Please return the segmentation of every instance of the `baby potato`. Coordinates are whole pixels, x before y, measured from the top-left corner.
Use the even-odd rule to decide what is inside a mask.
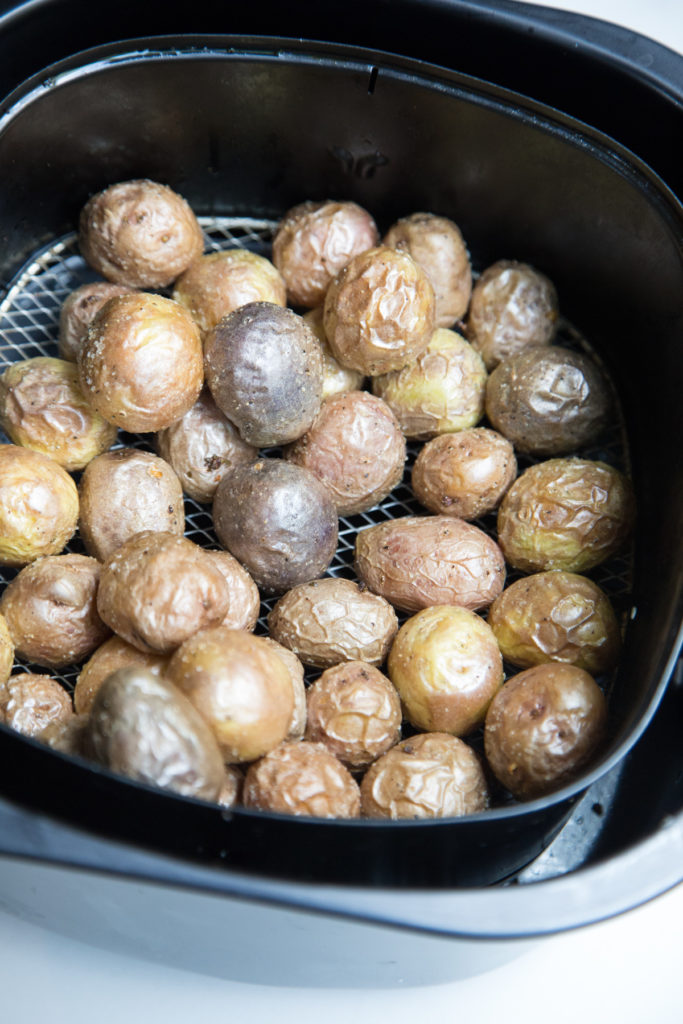
[[[177,475],[169,464],[154,454],[131,448],[124,448],[97,456],[87,467],[80,481],[80,514],[79,527],[81,538],[89,554],[104,562],[120,546],[137,533],[146,530],[183,534],[185,521],[182,489]]]
[[[493,700],[487,713],[484,734],[486,759],[498,780],[518,798],[524,800],[554,792],[575,777],[594,755],[603,737],[606,723],[606,702],[601,690],[589,674],[576,666],[557,663],[549,663],[530,668],[510,678]]]
[[[222,550],[206,550],[206,553],[223,575],[228,586],[229,598],[228,609],[221,625],[235,629],[243,629],[252,633],[259,618],[261,601],[258,587],[245,568],[229,552]]]
[[[130,293],[132,289],[125,285],[120,285],[107,281],[97,281],[81,285],[69,294],[61,307],[59,324],[58,351],[61,358],[68,361],[77,362],[78,354],[86,337],[89,326],[95,316],[106,302],[111,298]]]
[[[324,745],[303,740],[296,743],[284,743],[248,768],[242,799],[245,807],[278,813],[321,818],[358,818],[360,813],[360,794],[358,785],[346,767]]]
[[[551,661],[557,661],[576,665],[593,675],[609,671],[616,666],[621,644],[619,624],[609,599],[594,582],[583,576],[558,570],[554,570],[528,576],[513,583],[493,602],[488,612],[488,622],[495,635],[505,660],[521,669]]]
[[[75,483],[68,473],[52,459],[42,454],[20,446],[0,444],[0,565],[17,567],[25,565],[39,557],[61,552],[76,530],[79,512],[79,500]]]
[[[25,736],[37,737],[50,725],[57,722],[68,722],[73,716],[73,709],[71,697],[58,681],[47,675],[28,673],[22,673],[10,677],[0,692],[0,721]]]
[[[333,395],[345,392],[361,390],[363,386],[364,378],[363,374],[341,365],[333,355],[325,334],[323,319],[323,307],[319,306],[303,314],[303,320],[312,331],[319,343],[321,351],[323,366],[323,384],[321,397],[323,401]]]
[[[35,736],[38,741],[48,746],[52,749],[71,756],[89,757],[87,746],[88,715],[71,714],[67,719],[56,719],[50,723]]]
[[[355,543],[355,570],[360,580],[374,593],[381,595],[399,610],[411,613],[436,604],[452,604],[475,610],[487,607],[502,590],[505,578],[505,565],[502,552],[496,543],[478,527],[457,518],[442,516],[407,516],[384,522],[360,531]]]
[[[630,481],[616,469],[602,462],[576,458],[546,460],[530,467],[521,474],[503,498],[498,513],[498,541],[510,566],[531,573],[554,569],[576,572],[585,571],[605,561],[623,545],[631,531],[634,518],[634,499]]]
[[[494,509],[517,475],[517,464],[512,444],[500,434],[486,428],[479,427],[454,433],[442,434],[431,440],[420,450],[413,468],[411,483],[416,498],[432,512],[470,520],[475,519]]]
[[[295,653],[270,637],[261,637],[283,662],[288,672],[292,686],[294,701],[294,707],[288,731],[285,737],[285,741],[294,741],[302,739],[305,732],[307,712],[306,703],[306,688],[304,676],[304,666]]]
[[[270,636],[294,652],[307,665],[326,669],[341,662],[360,661],[376,666],[383,663],[398,628],[398,621],[395,611],[389,602],[347,579],[330,577],[298,585],[287,592],[274,606],[268,617]]]
[[[139,667],[158,675],[163,675],[170,656],[155,653],[143,652],[116,635],[112,635],[97,648],[81,669],[76,681],[73,697],[75,709],[78,715],[87,715],[90,711],[96,694],[105,679],[119,669],[129,667]]]
[[[399,631],[390,651],[388,661],[388,673],[401,698],[406,717],[416,728],[429,732],[446,732],[456,736],[466,735],[482,724],[490,702],[503,683],[503,663],[496,639],[490,627],[481,617],[463,607],[446,605],[426,608],[407,620]]]
[[[14,645],[4,616],[0,611],[0,689],[10,676],[14,661]]]
[[[386,402],[364,391],[353,391],[331,397],[325,401],[308,431],[284,452],[286,459],[311,471],[326,487],[334,500],[338,515],[350,515],[370,509],[384,499],[402,479],[406,454],[406,442],[396,418]]]
[[[438,329],[432,335],[425,351],[402,369],[375,377],[372,383],[373,393],[382,398],[393,411],[405,435],[410,438],[426,440],[442,433],[464,430],[477,424],[484,414],[487,373],[481,357],[463,337],[455,331]]]

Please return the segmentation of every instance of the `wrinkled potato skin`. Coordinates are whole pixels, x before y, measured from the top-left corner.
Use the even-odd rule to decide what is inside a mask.
[[[68,473],[53,460],[42,454],[22,447],[8,444],[0,446],[0,565],[21,567],[41,556],[60,553],[76,530],[79,513],[79,500],[75,483]]]
[[[144,652],[128,643],[119,636],[113,635],[97,648],[82,668],[77,678],[73,696],[74,706],[78,715],[86,715],[90,712],[95,696],[105,679],[120,668],[131,667],[138,667],[157,675],[163,675],[169,659],[167,655]]]
[[[93,757],[111,770],[147,784],[161,786],[183,795],[213,801],[218,797],[224,782],[224,767],[216,741],[211,731],[190,701],[169,682],[138,666],[118,669],[104,680],[95,698],[89,718],[87,734],[87,746]]]
[[[466,608],[451,606],[430,606],[408,619],[400,629],[389,654],[388,673],[401,698],[407,719],[417,728],[429,732],[446,732],[456,736],[466,736],[483,723],[490,701],[504,682],[502,658],[493,632],[483,619]]]
[[[12,669],[14,661],[14,645],[5,619],[0,611],[0,688],[9,679]]]
[[[255,461],[258,456],[258,449],[242,440],[237,429],[216,406],[209,392],[205,390],[187,413],[177,421],[158,433],[156,437],[156,447],[161,457],[172,466],[178,477],[184,492],[198,502],[207,503],[212,501],[219,482],[226,471],[234,466]]]
[[[372,765],[365,774],[361,784],[361,812],[363,817],[394,820],[457,817],[486,810],[489,798],[485,775],[476,753],[462,740],[445,733],[422,733],[400,742]]]
[[[426,349],[434,330],[435,310],[434,291],[425,273],[409,255],[381,245],[353,257],[328,287],[324,304],[324,328],[332,353],[341,364],[368,376],[373,376],[400,369],[415,359]]]
[[[377,668],[361,661],[350,661],[328,669],[308,688],[306,740],[323,744],[351,770],[364,769],[400,740],[402,713],[398,694],[392,684]]]
[[[244,565],[261,590],[272,594],[283,593],[295,585],[320,577],[328,567],[336,551],[338,519],[332,499],[323,484],[309,471],[280,459],[262,459],[248,466],[237,467],[225,475],[217,490],[213,505],[214,526],[220,542]]]
[[[77,366],[64,360],[46,357],[37,357],[11,364],[0,378],[0,426],[14,443],[30,448],[51,458],[68,471],[82,470],[94,457],[109,449],[116,439],[117,429],[91,408],[80,387]]]
[[[486,719],[484,735],[486,758],[497,779],[518,798],[524,800],[552,792],[571,780],[593,755],[603,738],[606,721],[606,703],[602,692],[589,674],[575,666],[551,663],[528,669],[510,678],[491,703]]]
[[[254,302],[267,302],[285,307],[286,303],[286,290],[281,275],[269,260],[262,256],[247,250],[240,248],[209,253],[201,256],[177,279],[173,292],[173,298],[188,310],[204,336],[226,315],[244,305]]]
[[[25,736],[36,737],[45,729],[53,723],[60,722],[67,723],[73,716],[73,708],[70,696],[58,681],[46,675],[27,673],[11,676],[5,685],[0,708],[0,718],[6,725]]]
[[[0,609],[11,633],[17,654],[36,665],[57,670],[82,660],[104,641],[110,632],[97,613],[96,597],[101,568],[98,560],[79,554],[64,554],[42,558],[27,566],[7,585],[0,601]]]
[[[327,488],[334,500],[338,515],[351,515],[371,508],[386,497],[402,479],[406,455],[405,438],[393,413],[385,402],[365,391],[355,391],[331,397],[324,402],[310,429],[285,452],[286,459],[311,471]]]
[[[455,331],[439,329],[433,333],[426,351],[400,370],[375,377],[372,383],[373,393],[382,398],[392,409],[405,435],[410,438],[425,440],[442,433],[464,430],[477,424],[484,414],[487,373],[481,357],[464,338]]]
[[[320,345],[323,364],[323,372],[322,401],[334,395],[350,391],[361,390],[365,379],[363,374],[341,365],[332,354],[324,329],[323,318],[323,307],[319,306],[303,315],[304,321],[314,334]]]
[[[138,179],[112,185],[92,197],[82,209],[79,222],[79,242],[81,253],[90,266],[108,280],[134,288],[159,289],[169,286],[202,252],[204,247],[203,234],[195,216],[187,202],[169,187],[147,179]]]
[[[306,665],[325,669],[342,662],[359,661],[378,666],[383,663],[398,629],[398,620],[394,609],[385,599],[358,586],[355,582],[341,578],[326,578],[295,586],[277,602],[268,616],[268,625],[272,637],[295,653]]]
[[[502,590],[505,578],[505,566],[502,552],[496,543],[476,526],[450,516],[407,516],[385,522],[361,531],[357,535],[355,551],[355,567],[358,577],[371,591],[384,597],[397,609],[407,612],[414,612],[432,605],[452,604],[473,610],[486,608]]]
[[[59,327],[58,346],[59,356],[66,361],[76,362],[90,324],[103,305],[111,298],[130,293],[132,289],[125,285],[119,285],[106,281],[99,281],[82,285],[71,292],[61,307]]]
[[[487,621],[494,632],[505,661],[523,669],[552,660],[575,665],[596,676],[616,667],[621,645],[619,624],[609,599],[595,583],[581,575],[554,570],[525,577],[505,589],[489,608]]]
[[[295,653],[284,646],[271,637],[261,637],[283,662],[288,672],[292,686],[294,699],[294,707],[288,731],[285,737],[285,741],[292,741],[301,740],[305,733],[307,713],[306,700],[306,689],[304,677],[304,666]]]
[[[301,436],[311,425],[320,408],[322,392],[322,357],[317,340],[302,318],[292,311],[270,303],[259,302],[245,305],[222,319],[207,336],[205,346],[205,366],[207,382],[217,406],[236,426],[243,440],[252,445],[263,447],[284,444]]]
[[[278,813],[323,818],[358,818],[360,813],[360,794],[358,785],[346,767],[323,745],[305,741],[283,744],[248,769],[245,781],[243,800],[245,807]]]
[[[495,431],[479,427],[455,433],[443,434],[429,441],[419,452],[413,468],[411,480],[413,492],[418,500],[433,513],[459,517],[468,520],[475,519],[496,508],[517,475],[517,464],[513,447],[510,442]]]
[[[172,657],[168,670],[168,678],[184,692],[211,728],[218,742],[224,760],[229,763],[249,762],[264,755],[283,741],[291,725],[294,707],[294,693],[288,669],[278,653],[261,638],[248,633],[220,626],[200,632],[185,642]]]
[[[225,616],[229,602],[228,586],[223,575],[205,550],[185,538],[173,534],[145,531],[135,535],[112,554],[102,568],[97,600],[99,614],[112,630],[129,643],[145,652],[170,653],[198,631],[219,624]]]
[[[605,379],[595,364],[585,356],[557,346],[530,348],[500,363],[488,379],[486,389],[486,413],[492,425],[511,442],[518,451],[540,456],[567,454],[595,441],[608,423],[612,407],[611,395]]]
[[[89,554],[104,562],[119,547],[137,533],[147,530],[183,534],[185,521],[182,489],[177,475],[167,462],[150,453],[130,448],[125,448],[103,454],[92,461],[85,470],[79,485],[80,503],[79,533]]]
[[[572,458],[547,460],[530,467],[521,474],[504,497],[498,512],[498,541],[510,565],[528,573],[557,569],[581,573],[603,562],[621,547],[631,532],[634,516],[634,499],[630,481],[616,469],[599,461]]]
[[[203,353],[199,330],[187,311],[177,303],[160,295],[139,292],[110,299],[93,319],[79,353],[78,362],[80,384],[87,401],[104,419],[129,432],[156,432],[168,426],[187,412],[197,400],[203,384]]]
[[[530,346],[549,345],[555,335],[558,313],[558,303],[556,290],[548,278],[527,264],[511,260],[500,260],[485,270],[475,284],[472,293],[467,324],[469,339],[475,349],[480,352],[488,370],[492,370],[499,362]]]
[[[229,598],[228,609],[221,625],[234,629],[242,629],[248,632],[253,632],[259,618],[261,601],[258,587],[245,568],[229,552],[222,550],[206,550],[206,553],[223,575],[228,586]]]
[[[310,308],[322,303],[330,283],[351,258],[377,245],[379,236],[374,220],[367,211],[351,201],[328,201],[319,202],[307,201],[289,209],[280,223],[273,241],[273,259],[286,284],[288,300],[292,305]]]
[[[434,288],[436,304],[435,327],[449,328],[467,312],[472,289],[472,277],[469,256],[462,234],[456,224],[447,218],[429,213],[416,213],[400,219],[392,226],[384,237],[383,244],[409,253],[426,273]]]

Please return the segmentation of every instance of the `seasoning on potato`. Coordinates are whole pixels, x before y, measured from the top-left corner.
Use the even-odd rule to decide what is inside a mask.
[[[335,394],[363,389],[364,375],[357,371],[341,365],[332,353],[324,331],[323,314],[323,307],[319,306],[303,315],[303,320],[312,331],[319,343],[322,357],[323,369],[323,381],[321,397],[323,401]]]
[[[94,651],[77,676],[73,697],[74,706],[78,715],[87,715],[90,711],[96,694],[106,678],[120,668],[139,667],[158,675],[163,675],[169,659],[168,655],[142,651],[127,642],[117,635],[112,635]]]
[[[76,362],[90,324],[103,305],[111,298],[130,293],[132,289],[126,285],[121,285],[106,281],[96,281],[81,285],[69,294],[61,307],[59,324],[58,351],[61,358],[72,362]]]
[[[358,785],[348,770],[324,745],[303,740],[297,743],[284,743],[248,768],[244,786],[243,801],[245,807],[278,813],[323,818],[358,818],[360,813],[360,794]]]
[[[0,709],[0,719],[9,727],[26,736],[36,737],[52,723],[69,721],[73,716],[72,700],[68,693],[57,680],[47,675],[28,673],[20,673],[10,677],[4,687]]]
[[[512,444],[498,432],[480,427],[453,433],[442,434],[428,442],[419,452],[412,470],[411,485],[416,498],[432,512],[470,520],[475,519],[495,509],[517,475],[517,464]]]

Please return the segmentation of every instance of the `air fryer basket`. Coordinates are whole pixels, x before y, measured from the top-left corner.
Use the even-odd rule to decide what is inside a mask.
[[[610,739],[600,762],[574,784],[547,798],[505,806],[458,821],[397,823],[303,821],[239,810],[227,814],[218,808],[138,786],[0,729],[0,791],[12,802],[99,835],[213,865],[265,875],[346,884],[449,886],[484,885],[508,876],[538,855],[566,820],[582,791],[621,769],[622,759],[644,731],[662,697],[678,648],[682,606],[681,477],[679,459],[681,371],[678,350],[683,296],[682,213],[679,202],[650,168],[618,143],[564,115],[477,79],[387,54],[283,39],[215,37],[128,42],[66,60],[10,95],[0,121],[1,235],[0,278],[8,288],[19,270],[71,232],[87,195],[111,182],[143,175],[170,183],[205,217],[275,219],[296,201],[330,195],[355,199],[370,210],[383,228],[405,212],[430,208],[458,222],[479,268],[504,255],[526,260],[542,269],[557,283],[563,311],[603,360],[620,394],[639,509],[628,629],[621,664],[610,695]]]

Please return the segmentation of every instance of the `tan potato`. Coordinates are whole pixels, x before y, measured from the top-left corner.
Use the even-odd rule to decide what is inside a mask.
[[[125,285],[118,285],[108,281],[98,281],[81,285],[68,295],[61,308],[60,315],[58,345],[59,356],[65,360],[76,362],[90,324],[103,305],[111,298],[129,293],[132,289]]]
[[[449,605],[426,608],[407,620],[399,631],[389,654],[388,673],[400,696],[407,719],[418,729],[431,732],[446,732],[458,736],[467,735],[483,723],[489,703],[502,684],[504,679],[502,658],[493,631],[481,617],[464,608]]]
[[[0,720],[16,731],[26,736],[37,737],[51,724],[57,722],[68,722],[73,716],[73,708],[70,696],[57,680],[43,674],[22,673],[10,677],[5,685],[0,710]]]
[[[229,628],[253,632],[259,618],[261,601],[258,587],[245,568],[229,552],[222,550],[206,550],[206,552],[223,575],[228,586],[229,602],[227,613],[220,624]]]
[[[22,569],[7,586],[0,600],[0,610],[4,616],[18,654],[31,663],[56,670],[81,661],[103,642],[110,633],[98,614],[96,601],[101,565],[96,559],[78,554],[64,554],[41,558]]]
[[[195,216],[187,202],[168,186],[146,179],[137,179],[112,185],[90,198],[81,212],[79,223],[79,243],[82,255],[95,270],[108,280],[135,288],[156,289],[167,287],[202,253],[204,246],[203,234]]]
[[[341,662],[360,661],[376,666],[383,663],[398,628],[398,619],[392,606],[384,598],[358,586],[355,582],[341,578],[325,578],[295,586],[277,602],[268,616],[268,624],[271,635],[277,641],[296,653],[305,664],[320,668],[328,668]]]
[[[14,645],[5,619],[0,611],[0,689],[9,678],[14,662]]]
[[[139,667],[158,675],[163,675],[169,659],[168,655],[144,652],[128,643],[117,635],[113,635],[97,648],[82,668],[77,678],[73,696],[74,706],[78,715],[86,715],[90,712],[95,696],[104,680],[119,668],[130,667]]]
[[[301,740],[305,733],[307,713],[306,702],[306,687],[304,677],[304,666],[295,653],[270,637],[261,637],[280,658],[288,671],[293,690],[294,706],[288,731],[285,737],[285,741],[292,741]]]
[[[83,714],[73,714],[67,718],[54,720],[38,733],[35,738],[52,749],[71,756],[89,757],[87,742],[88,716]]]
[[[480,427],[453,433],[443,434],[429,441],[419,452],[413,468],[411,481],[414,494],[421,503],[432,512],[468,520],[475,519],[495,509],[517,475],[517,464],[513,447],[509,441],[496,432],[485,428]]]
[[[162,296],[139,292],[110,299],[95,316],[78,356],[79,378],[84,395],[94,410],[111,423],[129,432],[154,432],[163,429],[185,414],[197,400],[203,384],[203,353],[199,330],[184,307]]]
[[[355,548],[355,566],[357,575],[371,591],[384,597],[395,607],[411,613],[436,604],[452,604],[475,610],[487,607],[502,590],[505,578],[504,556],[495,541],[476,526],[448,516],[406,516],[382,523],[358,532]]]
[[[321,397],[323,401],[333,395],[362,389],[364,378],[363,374],[341,365],[332,354],[324,329],[323,316],[323,307],[319,306],[303,315],[303,320],[312,331],[320,344],[323,366],[323,384]]]
[[[243,800],[245,807],[284,814],[325,818],[358,818],[360,811],[360,795],[358,785],[344,765],[321,744],[302,741],[282,744],[248,769],[245,781]]]

